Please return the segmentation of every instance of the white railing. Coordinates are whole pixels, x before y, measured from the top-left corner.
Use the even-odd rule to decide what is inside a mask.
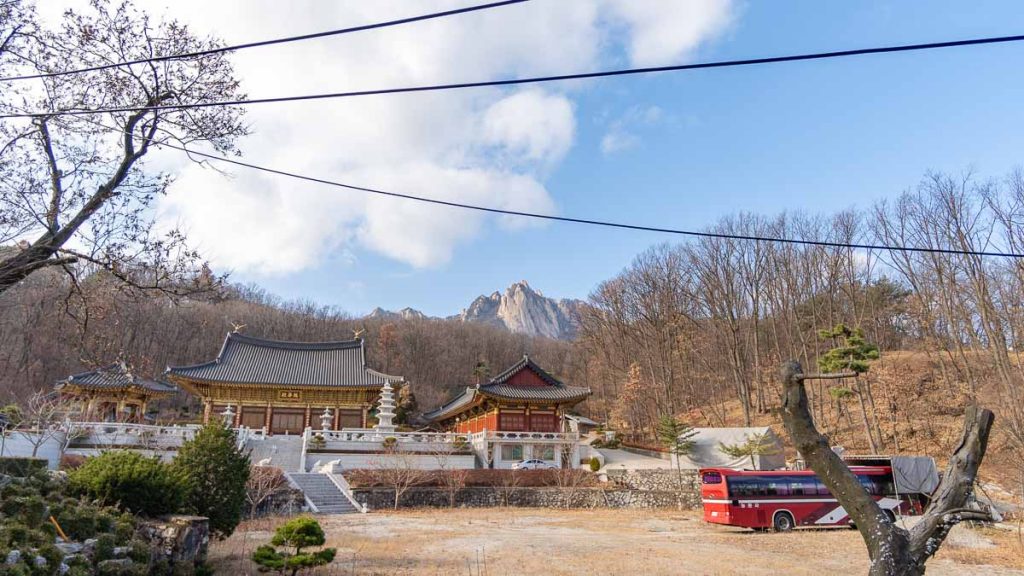
[[[368,506],[364,506],[357,501],[352,493],[351,487],[343,476],[329,471],[322,472],[331,480],[346,497],[359,513],[368,513]]]
[[[168,449],[180,447],[185,442],[192,439],[202,426],[196,425],[174,425],[170,426],[124,423],[88,422],[74,422],[70,433],[75,437],[71,445],[122,446],[137,447],[147,449]]]
[[[579,434],[575,432],[521,432],[499,431],[484,431],[470,435],[470,440],[477,442],[482,440],[493,441],[498,441],[540,443],[556,443],[579,442]]]

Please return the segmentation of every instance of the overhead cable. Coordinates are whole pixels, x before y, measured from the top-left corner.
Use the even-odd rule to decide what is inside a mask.
[[[718,232],[689,230],[547,214],[514,210],[463,203],[349,184],[274,168],[267,167],[167,143],[159,144],[188,154],[263,172],[305,181],[382,196],[487,213],[559,222],[704,238],[711,238],[833,248],[920,253],[934,253],[954,255],[1017,258],[1024,258],[1024,254],[1018,253],[898,246],[877,244],[853,243],[751,235],[733,234]]]
[[[92,109],[75,109],[44,112],[24,112],[0,114],[0,118],[45,117],[127,112],[171,110],[333,99],[407,93],[446,91],[461,89],[508,86],[642,74],[744,66],[839,58],[866,55],[915,51],[1016,42],[1024,40],[1024,35],[1014,35],[917,44],[902,45],[769,57],[652,67],[634,68],[499,80],[455,83],[339,92],[304,95],[189,103],[167,104],[152,106],[120,106]]]
[[[198,51],[124,61],[73,70],[21,75],[0,78],[0,81],[13,81],[46,78],[92,72],[146,63],[190,59],[253,48],[296,42],[389,27],[457,15],[528,2],[530,0],[504,0],[495,2],[393,20],[319,32],[221,47]]]

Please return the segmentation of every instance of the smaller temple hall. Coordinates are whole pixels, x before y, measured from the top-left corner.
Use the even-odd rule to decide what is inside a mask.
[[[468,387],[463,393],[437,409],[424,415],[424,419],[440,429],[469,434],[485,431],[522,432],[561,432],[563,428],[563,417],[567,409],[586,399],[591,393],[591,389],[566,385],[541,368],[526,355],[520,361],[486,383]]]
[[[95,370],[73,375],[58,383],[55,388],[64,397],[71,399],[77,406],[77,419],[87,421],[142,423],[151,401],[169,397],[179,391],[172,385],[136,377],[125,363],[118,362]]]

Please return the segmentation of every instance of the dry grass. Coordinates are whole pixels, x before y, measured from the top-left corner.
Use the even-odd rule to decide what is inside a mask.
[[[604,574],[808,574],[866,574],[867,558],[858,532],[851,530],[803,531],[787,534],[765,534],[705,524],[697,512],[619,510],[490,509],[422,510],[320,517],[329,539],[328,545],[338,548],[337,561],[317,574],[360,575],[463,574],[470,576]],[[975,574],[1024,575],[1024,553],[1013,532],[957,528],[949,543],[929,565],[929,575]],[[273,528],[281,520],[267,519],[244,523],[229,540],[212,544],[211,561],[219,574],[257,574],[247,556],[259,545],[269,541]]]

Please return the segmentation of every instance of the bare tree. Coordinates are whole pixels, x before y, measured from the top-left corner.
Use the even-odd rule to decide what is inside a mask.
[[[72,402],[56,393],[40,391],[29,397],[21,408],[20,419],[15,425],[13,432],[26,440],[32,447],[31,457],[35,458],[40,448],[49,442],[59,442],[58,452],[61,456],[73,440],[78,430],[68,417],[76,407]]]
[[[428,472],[418,467],[413,454],[397,446],[385,447],[385,452],[374,462],[372,476],[375,482],[390,487],[394,492],[394,509],[398,509],[402,496],[411,488],[425,482],[429,476]]]
[[[225,53],[186,59],[166,60],[38,79],[38,89],[5,90],[0,97],[0,113],[35,113],[30,119],[11,119],[0,123],[0,240],[25,239],[12,254],[0,256],[0,294],[39,270],[52,267],[72,271],[69,265],[82,262],[136,286],[161,290],[192,289],[179,279],[199,273],[198,254],[187,248],[180,232],[160,236],[153,232],[148,209],[155,198],[165,193],[172,179],[166,174],[145,169],[143,158],[163,145],[205,145],[220,153],[235,153],[234,140],[246,132],[239,107],[218,106],[198,109],[158,109],[68,116],[60,112],[101,108],[132,108],[238,99],[243,96]],[[58,30],[39,30],[28,39],[13,69],[19,72],[47,74],[105,65],[114,62],[218,48],[219,41],[196,38],[186,26],[174,21],[154,23],[128,1],[110,7],[108,0],[93,0],[85,14],[68,10]]]
[[[926,561],[935,554],[954,525],[965,520],[989,520],[989,514],[965,507],[972,492],[978,469],[984,456],[994,416],[990,411],[970,405],[965,412],[965,428],[961,441],[952,455],[945,473],[920,521],[910,531],[897,526],[865,490],[856,477],[815,427],[809,409],[804,382],[811,379],[851,377],[852,373],[805,375],[798,361],[790,361],[782,366],[783,402],[783,420],[793,443],[801,455],[843,507],[860,532],[867,546],[871,561],[870,574],[874,576],[916,576],[924,574]]]
[[[456,443],[452,442],[441,442],[432,453],[437,463],[440,474],[439,478],[441,485],[448,497],[449,507],[454,507],[459,492],[465,487],[468,474],[468,470],[458,466],[454,459],[455,456],[466,451],[458,448],[466,445],[465,442]]]
[[[496,487],[498,493],[501,498],[503,506],[509,506],[513,496],[518,491],[521,481],[521,475],[518,469],[510,469],[508,470],[501,470],[498,483]]]
[[[288,482],[280,468],[269,466],[252,466],[246,485],[246,499],[250,506],[249,517],[255,518],[261,506],[269,499],[285,490],[288,486]]]

